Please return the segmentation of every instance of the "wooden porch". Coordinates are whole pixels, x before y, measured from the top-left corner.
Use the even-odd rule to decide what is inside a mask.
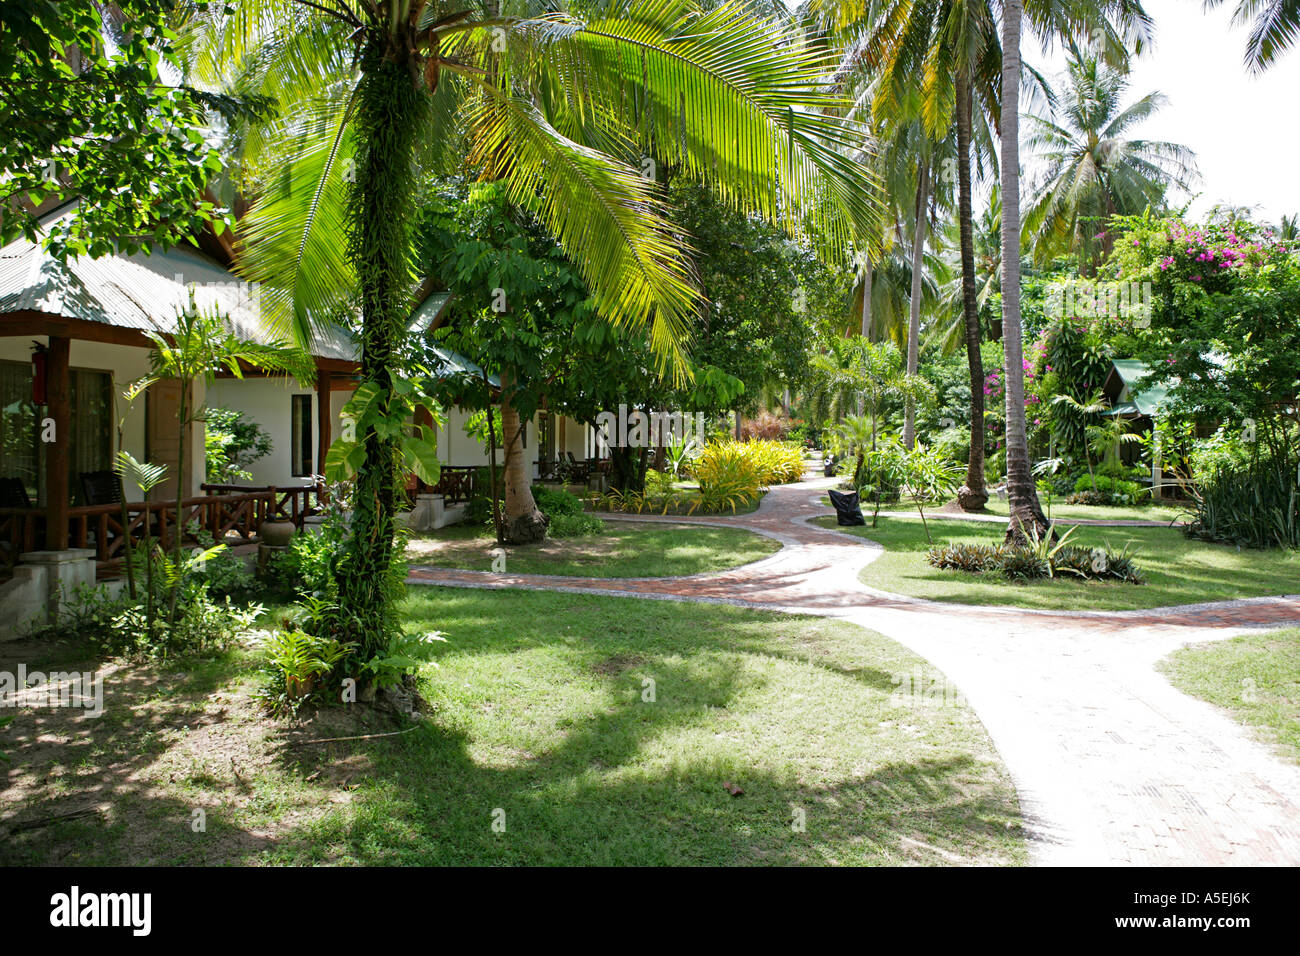
[[[11,568],[26,551],[71,548],[93,549],[100,573],[111,572],[122,562],[128,541],[137,546],[149,537],[171,548],[176,530],[177,501],[173,500],[146,501],[67,507],[67,535],[50,534],[59,509],[41,508],[0,508],[0,546],[4,551],[4,567]],[[234,546],[258,543],[261,524],[269,520],[292,521],[300,531],[307,517],[319,514],[324,490],[320,485],[287,488],[202,485],[206,494],[181,500],[182,544],[199,544],[198,534],[205,531],[216,542]],[[50,547],[61,541],[63,547]]]

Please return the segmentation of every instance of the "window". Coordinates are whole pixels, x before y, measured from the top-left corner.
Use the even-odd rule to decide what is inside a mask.
[[[37,502],[43,491],[43,482],[39,480],[39,410],[32,400],[32,369],[30,363],[0,362],[0,477],[21,479],[32,502]]]
[[[18,477],[23,481],[32,502],[44,505],[45,446],[41,439],[42,422],[47,412],[32,402],[32,368],[28,363],[0,362],[0,477]],[[108,470],[112,467],[112,453],[115,424],[111,373],[70,368],[69,489],[75,494],[81,473]]]
[[[70,401],[72,432],[71,466],[73,478],[84,472],[111,470],[114,426],[112,380],[111,373],[74,369],[70,371]]]
[[[314,475],[313,464],[312,394],[291,395],[291,474],[296,477]]]

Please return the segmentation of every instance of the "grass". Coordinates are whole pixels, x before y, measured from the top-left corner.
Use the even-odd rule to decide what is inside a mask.
[[[103,811],[0,838],[0,862],[14,864],[447,864],[462,865],[1019,864],[1026,858],[1016,795],[981,725],[968,709],[900,696],[900,687],[925,686],[942,677],[897,644],[843,622],[731,608],[531,592],[485,592],[420,588],[407,603],[412,625],[443,629],[450,639],[420,678],[432,715],[417,730],[397,736],[313,744],[309,740],[394,730],[392,723],[369,726],[345,708],[328,708],[306,725],[269,721],[251,704],[256,652],[239,650],[213,660],[123,668],[107,679],[107,711],[97,722],[58,711],[25,712],[6,734],[15,754],[0,805],[0,827],[89,806]],[[205,809],[206,831],[193,832],[194,810]]]
[[[622,521],[601,515],[608,524],[603,534],[569,538],[549,538],[538,544],[506,547],[505,571],[510,572],[605,578],[677,576],[724,570],[759,560],[780,549],[780,543],[747,530],[699,525]],[[491,529],[458,525],[408,540],[407,555],[413,563],[469,570],[492,570],[496,544]]]
[[[1253,729],[1290,761],[1300,764],[1300,630],[1293,629],[1250,635],[1183,648],[1166,658],[1160,665],[1161,671],[1182,691],[1227,710],[1234,718]]]
[[[1188,515],[1178,507],[1165,505],[1105,506],[1069,505],[1054,501],[1051,510],[1051,516],[1053,521],[1086,520],[1117,521],[1150,521],[1168,524],[1174,521],[1184,522],[1188,520]],[[915,504],[909,500],[881,501],[881,512],[915,511]],[[989,500],[983,513],[1005,517],[1009,514],[1007,502],[995,498]],[[861,503],[863,512],[869,519],[875,503],[869,498]],[[945,512],[927,506],[926,510],[927,520],[932,513],[942,517]],[[820,500],[822,504],[829,508],[831,504],[828,496],[823,496]],[[1042,504],[1046,511],[1046,502]]]
[[[861,571],[861,580],[870,587],[931,600],[982,605],[1009,605],[1032,609],[1121,610],[1295,593],[1300,585],[1300,553],[1283,551],[1254,551],[1186,539],[1177,528],[1105,528],[1080,526],[1070,542],[1090,547],[1109,545],[1117,549],[1132,542],[1146,583],[1141,585],[1062,578],[1013,583],[998,575],[977,575],[931,568],[925,556],[929,546],[920,519],[880,518],[878,528],[871,528],[869,513],[867,526],[837,529],[881,543],[886,551]],[[1000,543],[1006,530],[1000,525],[927,516],[935,543]],[[833,516],[816,519],[824,527],[836,528]]]
[[[1052,520],[1123,520],[1152,521],[1167,524],[1175,521],[1184,522],[1189,521],[1189,515],[1181,506],[1168,504],[1115,505],[1111,506],[1071,505],[1055,499],[1051,507]],[[1009,513],[1007,501],[992,497],[985,507],[988,512],[1006,517]],[[1047,503],[1043,500],[1042,505],[1046,511]]]

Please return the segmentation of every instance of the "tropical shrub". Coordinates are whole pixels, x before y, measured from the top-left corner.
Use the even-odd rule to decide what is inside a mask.
[[[741,442],[749,456],[753,456],[759,468],[760,483],[765,486],[796,482],[802,479],[804,471],[803,454],[802,448],[796,444],[782,441],[756,441]]]
[[[245,417],[244,413],[228,408],[219,407],[204,409],[203,414],[207,482],[225,484],[252,480],[252,474],[248,470],[249,466],[269,454],[273,447],[271,436],[259,423]]]
[[[930,536],[923,509],[924,505],[946,501],[954,496],[964,477],[964,466],[947,457],[940,448],[926,448],[919,443],[903,455],[902,464],[904,490],[912,499],[922,520],[928,540]]]
[[[1069,503],[1076,504],[1093,503],[1107,505],[1133,504],[1143,499],[1147,494],[1148,490],[1135,481],[1119,478],[1105,474],[1089,475],[1085,474],[1078,477],[1074,486],[1074,494],[1067,499]]]
[[[701,498],[682,491],[674,491],[664,495],[656,496],[646,492],[612,489],[604,493],[594,493],[586,498],[588,510],[634,514],[649,513],[663,515],[671,514],[684,515],[692,514],[701,508]]]
[[[740,432],[741,440],[746,441],[778,441],[785,438],[790,428],[790,420],[783,415],[779,415],[767,410],[763,410],[751,417],[742,417]]]
[[[583,511],[583,500],[566,491],[541,485],[533,485],[532,490],[534,500],[538,508],[547,516],[553,520],[557,517],[563,515],[567,516],[580,515]]]
[[[316,636],[286,624],[268,634],[263,643],[265,682],[260,695],[277,711],[296,711],[303,701],[320,691],[323,678],[336,668],[352,648],[351,644],[342,644],[335,639]]]
[[[573,514],[561,513],[551,517],[548,527],[548,535],[557,538],[586,536],[600,534],[605,530],[605,522],[596,516],[583,513]]]
[[[701,510],[715,514],[728,509],[732,512],[757,500],[761,487],[765,484],[763,468],[755,451],[756,443],[727,441],[710,444],[705,447],[695,465],[695,474],[700,486]]]
[[[645,494],[649,497],[661,497],[672,494],[675,489],[675,482],[672,474],[652,469],[648,469],[645,475]]]
[[[1053,531],[1043,536],[1033,536],[1023,545],[951,544],[930,548],[927,553],[927,561],[935,568],[978,574],[996,574],[1013,581],[1071,576],[1083,580],[1113,580],[1136,584],[1142,583],[1142,577],[1129,546],[1117,551],[1108,544],[1101,548],[1089,548],[1069,543],[1075,529],[1071,528],[1058,537]]]
[[[1255,548],[1279,548],[1300,549],[1300,463],[1294,455],[1279,453],[1262,455],[1251,463],[1239,463],[1226,459],[1202,472],[1193,490],[1193,516],[1185,531],[1191,537]]]

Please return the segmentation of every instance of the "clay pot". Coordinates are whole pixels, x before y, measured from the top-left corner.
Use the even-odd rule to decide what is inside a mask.
[[[260,534],[263,543],[270,547],[288,547],[297,528],[292,521],[265,521],[260,528]]]

